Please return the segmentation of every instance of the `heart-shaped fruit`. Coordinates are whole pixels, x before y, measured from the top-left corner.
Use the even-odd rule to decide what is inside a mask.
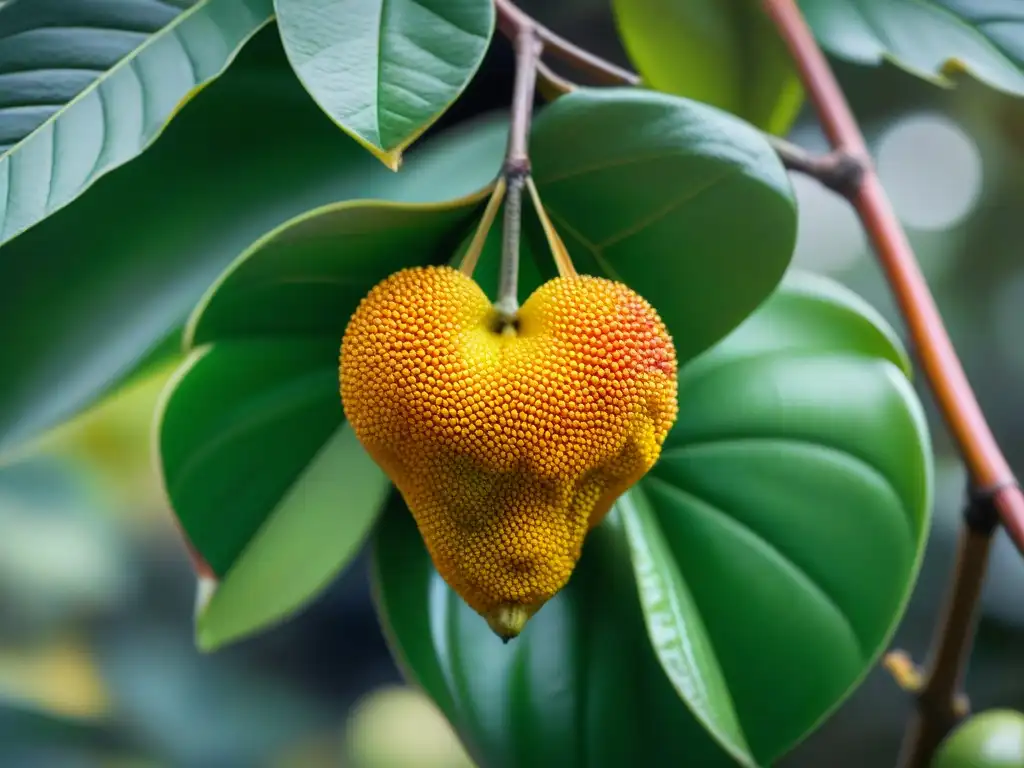
[[[341,349],[341,393],[346,417],[369,454],[390,475],[412,512],[435,565],[448,584],[506,640],[517,635],[534,612],[565,585],[577,563],[586,532],[601,521],[616,499],[654,465],[677,412],[677,371],[673,342],[653,307],[623,284],[591,276],[557,278],[541,286],[511,320],[504,319],[473,280],[449,266],[406,269],[382,281],[365,297],[348,324]]]

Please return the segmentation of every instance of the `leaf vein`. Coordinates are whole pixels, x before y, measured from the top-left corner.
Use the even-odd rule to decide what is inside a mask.
[[[736,166],[729,166],[722,172],[711,177],[704,183],[696,187],[688,189],[681,195],[632,225],[610,236],[600,243],[596,244],[597,248],[603,251],[615,244],[619,243],[640,232],[671,213],[677,208],[686,203],[694,200],[718,184],[740,173],[742,169]]]
[[[653,476],[644,481],[659,485],[672,494],[687,500],[693,505],[704,508],[715,516],[723,527],[731,527],[744,538],[752,548],[761,550],[763,554],[772,560],[821,605],[839,618],[844,629],[851,639],[860,661],[866,661],[865,644],[859,636],[851,620],[841,608],[835,599],[802,568],[783,554],[775,545],[745,523],[730,514],[723,508],[706,500],[659,477]]]
[[[889,477],[866,458],[841,447],[816,440],[805,438],[750,435],[738,435],[725,438],[715,438],[692,441],[666,448],[660,458],[668,460],[704,450],[726,446],[767,444],[801,446],[818,449],[825,452],[840,456],[855,464],[878,480],[891,492],[903,511],[909,540],[913,541],[915,535],[908,503],[902,497]]]

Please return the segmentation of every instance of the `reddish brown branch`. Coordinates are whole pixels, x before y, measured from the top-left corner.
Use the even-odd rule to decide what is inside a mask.
[[[968,709],[961,689],[975,629],[977,610],[997,518],[1002,521],[1018,549],[1024,552],[1024,496],[999,448],[975,398],[905,234],[869,160],[867,146],[842,91],[794,0],[764,0],[764,6],[788,47],[825,132],[835,150],[860,161],[864,170],[859,180],[844,193],[857,210],[902,311],[922,367],[948,427],[967,466],[976,495],[962,531],[952,587],[942,618],[934,633],[932,657],[917,699],[917,711],[907,730],[899,765],[905,768],[926,768],[944,737]],[[975,513],[982,502],[991,516],[980,521]]]
[[[928,768],[937,748],[948,733],[969,710],[966,696],[961,693],[966,663],[971,651],[978,603],[991,549],[991,532],[972,529],[965,525],[960,537],[952,590],[933,640],[934,646],[921,690],[917,694],[917,708],[907,728],[899,764],[905,768]]]
[[[765,0],[764,6],[774,21],[791,52],[822,125],[835,150],[861,160],[865,171],[848,196],[855,207],[872,242],[902,311],[923,369],[947,424],[957,443],[975,485],[982,488],[999,488],[994,500],[1001,519],[1018,548],[1024,553],[1024,496],[997,444],[974,396],[904,232],[870,163],[864,139],[841,90],[822,52],[815,41],[794,0]]]
[[[976,400],[907,239],[872,166],[865,140],[838,84],[794,0],[763,0],[764,7],[787,44],[834,151],[826,155],[815,155],[775,137],[767,136],[786,168],[807,174],[846,197],[858,212],[901,309],[922,368],[969,471],[976,497],[984,499],[993,519],[981,525],[970,514],[962,532],[951,594],[935,636],[929,669],[917,697],[919,709],[907,731],[901,764],[907,768],[925,768],[947,731],[967,712],[966,696],[959,692],[973,637],[977,606],[989,555],[996,515],[1019,550],[1024,554],[1024,496],[998,446]],[[509,0],[495,0],[501,29],[512,40],[523,26],[531,24],[547,51],[571,63],[605,83],[639,85],[640,78],[582,50],[536,23]],[[567,93],[576,86],[540,64],[541,83],[551,96]]]

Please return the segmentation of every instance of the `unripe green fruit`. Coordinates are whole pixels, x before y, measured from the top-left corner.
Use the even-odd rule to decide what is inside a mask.
[[[931,768],[1024,768],[1024,714],[1011,710],[991,710],[971,717],[953,731],[940,746]]]

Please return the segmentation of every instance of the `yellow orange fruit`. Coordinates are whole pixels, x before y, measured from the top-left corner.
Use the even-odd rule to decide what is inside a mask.
[[[678,410],[675,348],[659,316],[647,302],[622,283],[590,276],[554,279],[538,288],[509,325],[473,280],[448,266],[400,270],[374,287],[351,317],[341,346],[340,383],[345,414],[361,443],[393,480],[413,514],[435,566],[449,585],[505,639],[516,636],[533,613],[566,584],[580,555],[585,534],[604,517],[615,500],[654,464]]]

